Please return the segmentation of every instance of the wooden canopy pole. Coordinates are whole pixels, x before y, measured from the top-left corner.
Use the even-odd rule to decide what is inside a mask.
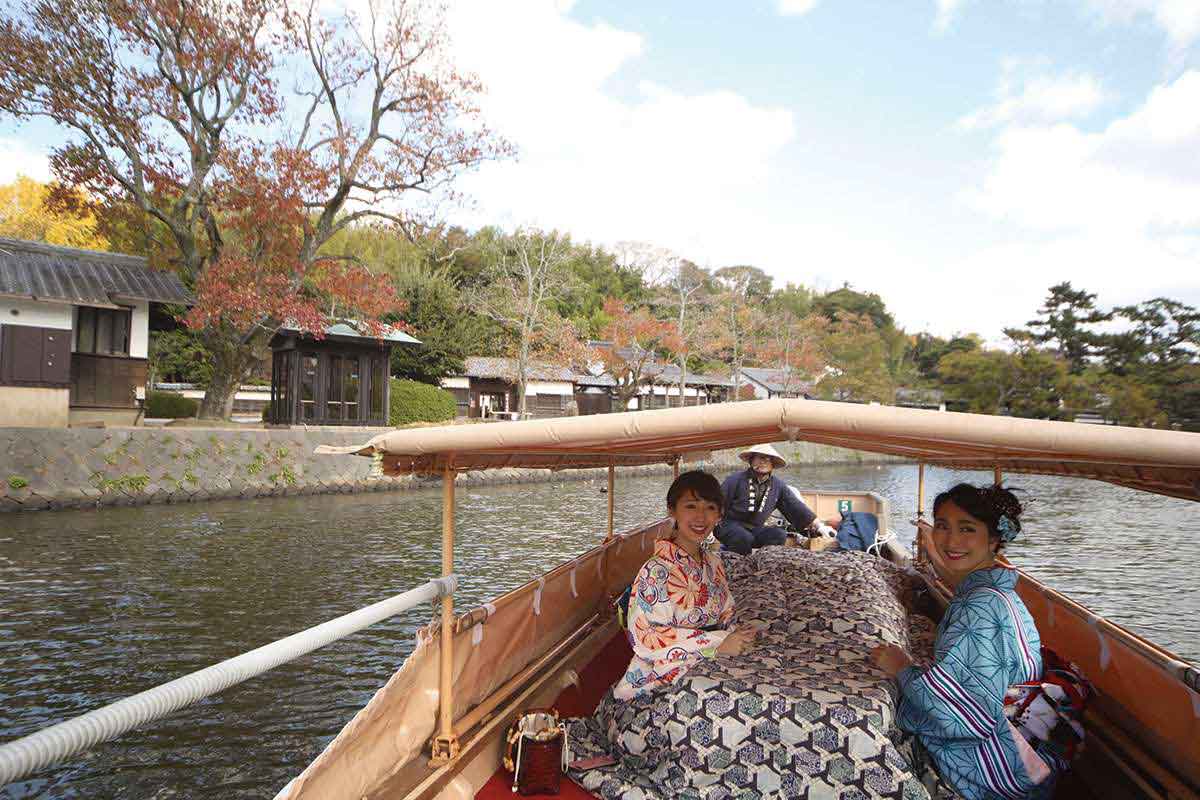
[[[453,728],[453,659],[454,613],[452,593],[442,597],[441,620],[441,632],[439,646],[440,665],[439,686],[439,719],[438,732],[432,743],[432,764],[443,764],[456,757],[461,749]],[[447,577],[453,573],[455,510],[455,471],[449,464],[443,472],[442,555],[442,576]]]
[[[916,513],[919,522],[924,516],[925,475],[925,463],[919,463],[917,498],[917,506]]]
[[[673,467],[673,479],[678,479],[680,472],[680,457],[676,456],[672,463]]]
[[[614,513],[615,473],[615,466],[610,464],[607,471],[608,485],[608,530],[606,539],[612,539],[615,533],[614,526]]]
[[[999,487],[1002,483],[1002,473],[1000,468],[997,465],[994,469],[994,486]]]
[[[925,464],[920,461],[918,469],[918,479],[916,516],[918,524],[923,521],[924,515],[925,475]],[[925,561],[923,547],[919,534],[919,528],[916,542],[917,546],[917,561],[921,562]]]

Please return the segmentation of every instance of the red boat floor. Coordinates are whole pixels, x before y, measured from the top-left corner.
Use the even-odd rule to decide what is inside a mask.
[[[580,673],[580,687],[567,687],[559,696],[554,705],[561,717],[574,717],[590,715],[594,711],[603,695],[620,677],[628,667],[632,652],[625,634],[621,632],[614,636],[600,652]],[[511,800],[514,796],[511,790],[511,774],[500,768],[476,794],[477,800]],[[559,794],[554,796],[563,800],[588,800],[595,797],[564,776]],[[531,795],[527,797],[553,797],[550,795]]]

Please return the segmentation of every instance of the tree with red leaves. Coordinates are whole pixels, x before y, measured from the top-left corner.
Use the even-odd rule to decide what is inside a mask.
[[[672,323],[655,319],[647,307],[629,308],[620,300],[609,298],[602,307],[609,320],[603,332],[608,344],[599,350],[602,363],[616,381],[616,391],[621,410],[628,410],[630,402],[637,396],[652,376],[656,349],[672,346],[674,333]]]
[[[322,249],[336,233],[356,224],[385,224],[413,237],[430,222],[434,200],[455,197],[450,184],[463,171],[512,149],[481,123],[476,103],[481,84],[450,66],[441,12],[418,0],[368,1],[364,16],[322,13],[315,2],[298,11],[282,0],[36,0],[18,17],[0,21],[0,111],[20,119],[49,118],[75,135],[52,155],[52,167],[65,189],[81,189],[108,207],[130,207],[141,215],[155,262],[167,262],[194,288],[197,301],[184,320],[202,333],[215,367],[200,416],[228,417],[236,389],[261,359],[272,334],[285,322],[318,335],[335,319],[356,319],[366,333],[380,333],[379,317],[399,305],[386,275],[374,274],[364,263]]]

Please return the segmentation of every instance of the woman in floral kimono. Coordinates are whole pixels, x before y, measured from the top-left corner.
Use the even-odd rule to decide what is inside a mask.
[[[756,633],[752,630],[727,631],[734,607],[720,554],[703,546],[722,515],[723,497],[716,478],[700,470],[681,474],[667,492],[667,511],[674,521],[673,535],[656,543],[654,554],[642,567],[633,584],[628,613],[628,628],[634,655],[625,675],[612,690],[617,699],[630,699],[636,695],[674,682],[701,658],[722,654],[737,655]]]
[[[897,723],[907,735],[900,749],[911,751],[915,772],[944,797],[947,785],[967,800],[1017,800],[1051,796],[1055,766],[1040,756],[1004,715],[1004,698],[1009,686],[1042,678],[1040,638],[1030,614],[1015,591],[1017,571],[997,564],[995,555],[1020,532],[1021,505],[1012,493],[1002,488],[959,484],[934,499],[935,526],[922,525],[919,535],[933,567],[955,592],[938,628],[934,663],[928,670],[915,667],[902,649],[888,644],[874,650],[874,663],[898,679],[901,695]],[[930,757],[934,770],[920,775]]]
[[[718,480],[705,472],[695,471],[680,474],[667,493],[668,512],[675,522],[671,537],[656,542],[654,554],[643,566],[634,581],[629,604],[628,629],[634,655],[625,674],[601,701],[594,716],[571,722],[571,751],[581,759],[598,758],[601,766],[574,771],[573,775],[589,792],[608,799],[626,797],[623,786],[641,786],[645,793],[669,796],[688,787],[688,769],[698,769],[699,763],[680,764],[695,755],[682,753],[664,724],[678,696],[672,689],[687,671],[707,657],[742,654],[758,631],[753,628],[730,630],[734,606],[721,557],[716,548],[703,546],[720,518],[723,500]]]

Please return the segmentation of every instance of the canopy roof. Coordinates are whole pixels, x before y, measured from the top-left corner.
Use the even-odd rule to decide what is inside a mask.
[[[515,422],[400,430],[384,433],[357,447],[317,447],[317,453],[382,455],[385,474],[432,473],[510,467],[560,469],[669,463],[708,451],[782,440],[806,441],[899,456],[946,467],[1081,477],[1180,498],[1200,501],[1200,434],[911,409],[791,399],[775,399],[694,407]]]

